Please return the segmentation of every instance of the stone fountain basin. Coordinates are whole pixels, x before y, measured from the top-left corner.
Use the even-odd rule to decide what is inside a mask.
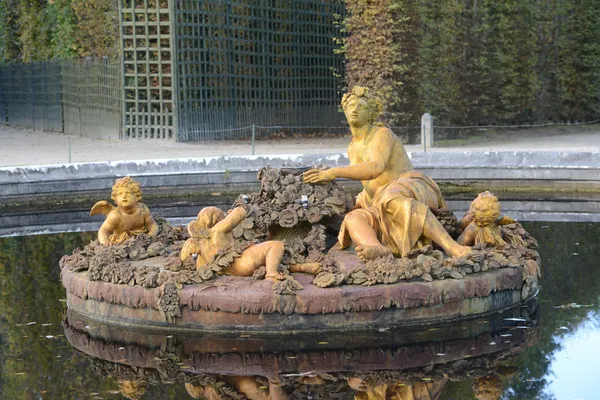
[[[219,332],[299,332],[373,329],[430,325],[478,317],[510,308],[536,295],[529,290],[527,297],[523,296],[523,267],[507,267],[468,275],[461,279],[447,279],[430,282],[418,281],[404,281],[393,284],[368,286],[350,285],[322,288],[312,284],[312,276],[301,274],[293,275],[304,287],[292,295],[279,295],[272,290],[272,282],[248,277],[221,276],[212,281],[194,285],[186,285],[177,290],[183,314],[172,323],[167,322],[156,306],[160,288],[147,288],[89,280],[87,272],[62,271],[62,281],[67,291],[67,304],[70,310],[96,321],[140,329],[174,332],[214,331]],[[335,256],[351,270],[357,259],[353,252],[338,251]]]

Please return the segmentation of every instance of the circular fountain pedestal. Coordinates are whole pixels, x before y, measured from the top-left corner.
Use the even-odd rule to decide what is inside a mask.
[[[467,319],[508,309],[534,296],[538,288],[524,285],[522,267],[507,267],[468,275],[461,279],[447,279],[430,282],[418,281],[403,281],[395,284],[367,286],[351,285],[323,288],[313,285],[311,275],[294,274],[295,279],[304,287],[293,294],[279,295],[273,289],[273,282],[246,277],[222,276],[206,283],[184,286],[176,290],[182,315],[167,322],[158,304],[163,288],[147,288],[89,280],[87,272],[73,272],[63,269],[62,280],[67,290],[67,303],[70,310],[97,321],[138,328],[171,331],[231,331],[294,332],[370,329],[423,325]],[[338,260],[350,268],[356,257],[352,252],[338,251],[335,255]]]

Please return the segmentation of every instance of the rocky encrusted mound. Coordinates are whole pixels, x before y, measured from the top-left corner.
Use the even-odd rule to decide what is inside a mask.
[[[261,182],[261,188],[259,192],[239,195],[233,206],[246,206],[250,211],[250,216],[240,226],[238,230],[233,232],[236,238],[246,237],[246,239],[263,238],[276,234],[279,228],[294,228],[305,222],[311,225],[319,223],[325,218],[344,214],[347,210],[348,199],[345,190],[334,182],[330,182],[326,184],[311,184],[303,182],[301,174],[308,168],[278,168],[266,167],[259,170],[258,178]]]
[[[119,245],[111,246],[103,246],[97,240],[90,243],[82,249],[76,249],[71,256],[63,256],[60,262],[61,269],[65,268],[75,272],[87,270],[90,280],[98,280],[118,284],[137,285],[147,288],[157,287],[167,283],[181,284],[199,282],[194,273],[196,267],[191,263],[184,264],[179,257],[179,253],[184,242],[188,237],[187,231],[182,227],[173,227],[161,216],[153,215],[159,226],[159,235],[155,238],[142,234],[130,239]],[[152,258],[162,256],[163,263],[159,265],[152,264]]]
[[[469,256],[459,258],[447,257],[440,251],[428,245],[412,251],[405,258],[396,258],[391,255],[366,262],[364,267],[352,272],[345,282],[351,284],[367,285],[380,284],[389,284],[404,280],[420,278],[426,281],[449,278],[462,279],[465,275],[478,272],[483,272],[498,268],[523,266],[523,280],[529,285],[536,283],[538,275],[540,276],[538,244],[519,223],[501,226],[504,236],[513,238],[510,243],[498,248],[474,247],[472,252]]]

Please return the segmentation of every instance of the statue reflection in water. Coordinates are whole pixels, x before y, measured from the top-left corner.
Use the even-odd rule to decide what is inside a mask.
[[[297,393],[289,395],[290,389],[273,382],[263,384],[262,379],[249,376],[221,376],[218,383],[208,383],[188,382],[184,384],[186,391],[192,399],[217,400],[244,399],[253,400],[290,400],[299,398]],[[352,377],[347,380],[347,385],[355,392],[345,397],[336,396],[331,398],[340,399],[369,400],[439,400],[449,379],[445,377],[437,381],[415,382],[401,382],[371,383],[369,378]],[[473,380],[473,396],[479,400],[499,400],[504,390],[500,375],[506,375],[504,371],[510,371],[509,377],[517,370],[511,370],[512,367],[498,367],[499,371]],[[149,384],[143,380],[120,380],[118,383],[121,394],[125,397],[132,400],[142,400]],[[303,377],[299,382],[314,387],[325,383],[321,377]]]

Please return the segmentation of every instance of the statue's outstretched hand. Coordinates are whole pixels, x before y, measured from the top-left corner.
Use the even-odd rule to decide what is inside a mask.
[[[331,170],[327,169],[322,170],[320,169],[312,169],[303,173],[303,181],[307,183],[314,183],[329,182],[336,178],[331,172]]]

